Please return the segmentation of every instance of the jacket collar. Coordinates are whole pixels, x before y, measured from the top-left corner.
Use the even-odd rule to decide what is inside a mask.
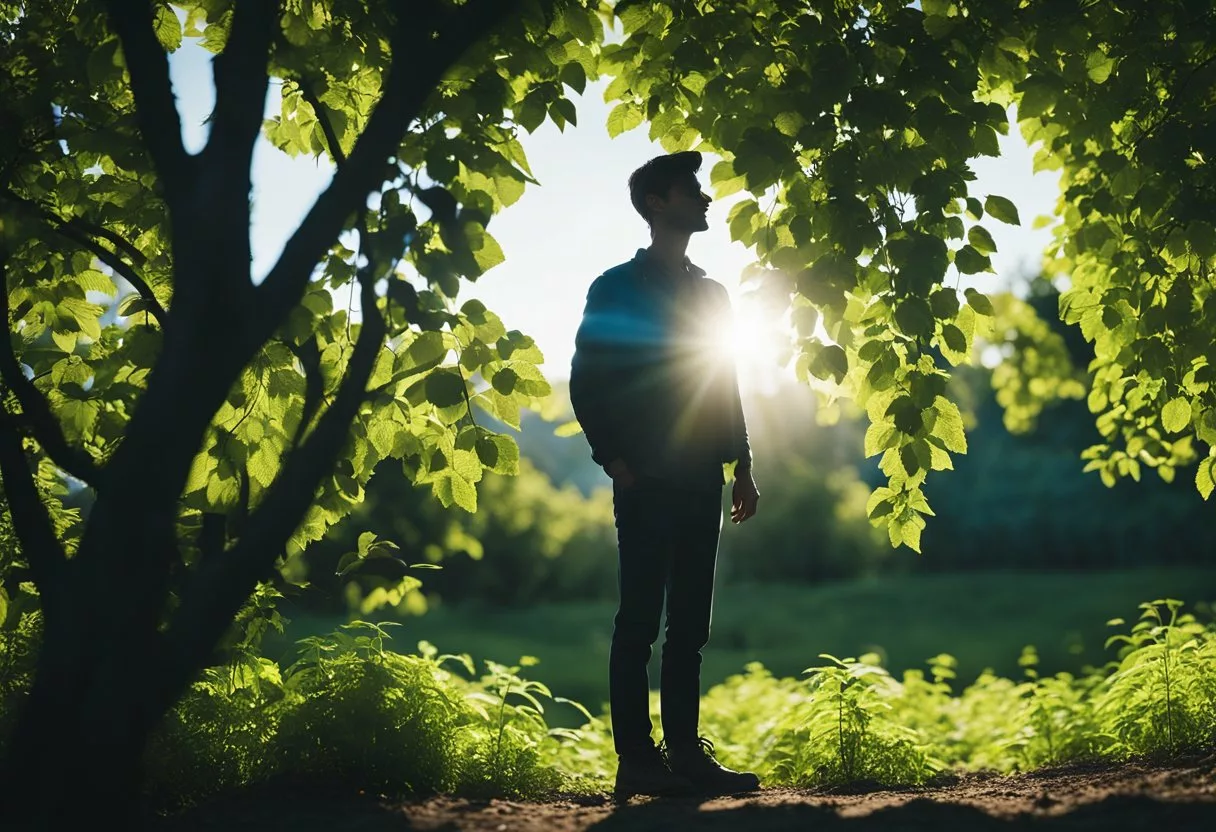
[[[652,257],[648,248],[639,248],[633,259],[641,277],[645,280],[651,272],[661,271],[663,267]],[[687,274],[702,277],[706,276],[707,272],[691,262],[690,258],[686,255],[682,260]]]

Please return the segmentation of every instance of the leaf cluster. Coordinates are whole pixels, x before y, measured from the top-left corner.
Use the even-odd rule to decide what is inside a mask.
[[[847,396],[865,407],[876,430],[866,452],[880,451],[888,489],[872,506],[872,520],[888,527],[892,543],[916,548],[929,510],[920,487],[926,472],[950,467],[949,456],[966,448],[953,434],[951,413],[934,405],[949,368],[970,360],[975,340],[993,330],[992,301],[974,287],[959,293],[960,278],[990,273],[996,247],[989,223],[1021,224],[1017,205],[1001,195],[972,193],[973,159],[997,155],[1014,110],[1026,141],[1039,146],[1035,166],[1064,172],[1050,269],[1073,284],[1060,300],[1063,321],[1079,325],[1097,350],[1089,399],[1105,441],[1086,454],[1108,482],[1150,464],[1166,478],[1196,456],[1192,442],[1205,439],[1211,325],[1205,313],[1214,237],[1201,194],[1210,192],[1212,56],[1213,14],[1181,1],[1155,5],[1026,3],[1016,12],[997,0],[935,0],[916,7],[888,3],[815,7],[772,0],[725,4],[631,2],[619,12],[627,38],[603,49],[612,133],[649,123],[649,135],[670,152],[693,148],[719,156],[709,176],[718,198],[746,192],[729,213],[730,235],[755,251],[749,277],[788,297],[796,329],[796,372],[830,399]],[[1025,425],[1043,396],[1075,396],[1080,379],[1048,359],[1059,345],[1014,354],[1036,362],[1006,371],[1002,384],[1014,427]],[[1212,466],[1205,461],[1197,474],[1201,493],[1211,493]],[[1027,395],[1026,373],[1047,390]],[[941,433],[930,411],[947,417]]]

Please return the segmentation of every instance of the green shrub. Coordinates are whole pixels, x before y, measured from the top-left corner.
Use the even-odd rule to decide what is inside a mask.
[[[1179,615],[1181,601],[1166,599],[1141,604],[1142,615],[1129,634],[1112,636],[1107,645],[1122,643],[1118,663],[1092,703],[1101,730],[1112,736],[1114,756],[1161,752],[1172,753],[1211,744],[1216,726],[1216,629],[1199,624],[1192,614]],[[1111,623],[1123,624],[1118,618]]]
[[[253,642],[234,636],[228,663],[206,670],[168,716],[147,751],[148,790],[159,807],[172,808],[278,775],[395,794],[443,792],[540,798],[558,792],[600,791],[609,787],[616,765],[608,714],[599,718],[520,673],[537,662],[526,655],[513,667],[486,660],[480,676],[468,654],[443,654],[424,640],[411,655],[391,651],[386,626],[355,621],[328,635],[301,640],[299,658],[285,669],[252,649]],[[825,654],[826,664],[808,669],[804,679],[776,678],[757,661],[709,690],[701,702],[701,727],[726,765],[755,769],[769,786],[917,785],[949,770],[1016,771],[1081,760],[1118,760],[1140,754],[1169,755],[1210,745],[1216,734],[1216,626],[1201,623],[1172,599],[1143,603],[1140,621],[1108,643],[1119,646],[1117,660],[1077,675],[1039,676],[1034,648],[1023,650],[1021,682],[985,672],[956,694],[955,660],[944,653],[895,680],[872,655],[841,659]],[[0,642],[0,670],[5,670],[5,719],[29,682],[27,664],[37,635],[9,625]],[[545,708],[561,701],[579,710],[586,722],[578,729],[548,727]],[[255,636],[276,620],[264,603],[245,623]],[[651,714],[658,725],[659,694],[651,691]],[[25,614],[33,628],[37,612]]]

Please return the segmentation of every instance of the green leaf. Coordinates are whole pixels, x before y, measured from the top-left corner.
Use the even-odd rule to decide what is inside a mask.
[[[934,332],[935,319],[929,303],[921,297],[912,296],[903,299],[895,312],[894,318],[896,323],[902,332],[910,337],[930,338]]]
[[[279,471],[282,459],[282,453],[272,444],[268,442],[261,442],[255,447],[248,461],[248,472],[252,479],[264,488],[269,488]]]
[[[942,336],[946,346],[949,350],[957,354],[963,354],[967,352],[968,348],[967,338],[959,328],[952,324],[945,324],[942,329]]]
[[[562,122],[567,122],[573,126],[577,126],[577,111],[574,102],[567,98],[562,97],[554,100],[551,104],[550,114],[561,119],[558,123],[560,128]]]
[[[968,241],[973,248],[981,254],[988,255],[996,252],[997,248],[994,239],[986,229],[979,225],[973,225],[968,232]]]
[[[967,453],[967,446],[962,417],[957,405],[942,396],[938,396],[934,401],[933,408],[937,413],[937,417],[933,424],[932,435],[940,439],[947,449],[956,453]]]
[[[864,440],[864,455],[868,458],[883,452],[896,445],[899,440],[900,433],[891,420],[882,420],[871,424],[867,429]]]
[[[595,33],[594,27],[603,27],[598,18],[590,11],[577,4],[571,4],[562,10],[562,21],[568,31],[582,42],[587,43],[593,42]]]
[[[634,129],[643,123],[644,115],[640,107],[632,101],[626,101],[616,106],[609,114],[607,121],[607,128],[610,138],[614,138],[624,132]]]
[[[1208,457],[1201,460],[1196,471],[1196,486],[1205,501],[1210,497],[1216,484],[1216,480],[1214,480],[1214,468],[1216,468],[1216,458]]]
[[[774,121],[774,125],[781,134],[794,138],[805,123],[805,119],[802,114],[795,111],[787,111],[778,114]]]
[[[978,314],[991,317],[995,314],[990,300],[987,296],[972,288],[967,288],[964,293],[968,303],[973,310]]]
[[[921,553],[921,533],[925,525],[925,521],[918,515],[913,515],[909,520],[902,524],[901,534],[902,543],[919,554]]]
[[[584,92],[587,81],[586,70],[577,62],[568,62],[561,70],[559,77],[562,82],[573,89],[580,95]]]
[[[1000,157],[1000,147],[996,130],[987,124],[975,124],[974,129],[974,139],[975,151],[977,155],[995,157]]]
[[[955,264],[961,274],[975,274],[992,270],[990,259],[970,245],[965,245],[955,253]]]
[[[1040,116],[1056,104],[1059,94],[1054,82],[1040,77],[1032,76],[1024,80],[1019,86],[1019,90],[1022,94],[1018,106],[1018,118],[1022,120]]]
[[[932,313],[937,318],[943,320],[949,320],[958,315],[960,307],[958,295],[955,289],[947,287],[941,287],[932,293],[929,300]]]
[[[870,521],[875,524],[883,518],[888,516],[894,511],[893,492],[888,488],[877,488],[872,494],[867,502],[867,516]]]
[[[425,394],[427,401],[439,408],[449,407],[459,404],[463,401],[466,391],[465,379],[455,371],[448,369],[439,369],[427,376],[425,383]]]
[[[432,489],[436,497],[445,508],[456,505],[472,513],[476,512],[477,500],[477,495],[475,486],[459,474],[450,470],[445,470],[442,475],[437,477],[432,484]]]
[[[505,261],[505,256],[498,242],[488,233],[483,233],[480,238],[480,246],[474,250],[474,258],[479,268],[483,273]]]
[[[517,104],[512,107],[513,117],[517,123],[530,133],[534,132],[544,121],[546,113],[546,98],[542,88],[535,88],[530,92]]]
[[[1169,433],[1178,433],[1185,429],[1191,423],[1192,409],[1188,399],[1179,397],[1168,402],[1164,407],[1161,414],[1162,424]]]
[[[505,475],[516,475],[519,469],[520,453],[517,443],[509,436],[502,434],[493,434],[479,438],[476,447],[478,456],[485,467],[495,473]]]
[[[1102,84],[1110,77],[1115,65],[1115,60],[1099,50],[1095,50],[1086,57],[1086,68],[1088,77],[1097,84]]]
[[[984,206],[986,212],[996,219],[1007,224],[1020,225],[1020,221],[1017,209],[1013,202],[1006,198],[995,195],[989,195],[985,201]]]
[[[887,410],[886,415],[893,419],[896,429],[906,435],[912,436],[920,433],[924,426],[924,421],[920,410],[911,396],[901,395],[892,401]]]
[[[165,4],[158,3],[155,8],[153,19],[153,26],[157,40],[166,51],[171,52],[175,51],[181,46],[183,38],[183,28],[172,8]]]
[[[576,420],[570,420],[559,425],[554,430],[554,435],[563,438],[575,436],[582,432],[581,424]]]
[[[839,345],[826,345],[816,356],[812,362],[810,368],[811,373],[817,377],[825,380],[830,376],[838,385],[842,382],[848,370],[848,362],[846,353]]]
[[[514,369],[508,367],[500,370],[492,376],[491,383],[493,389],[503,395],[510,395],[514,390],[519,377]]]
[[[433,331],[427,331],[418,335],[401,354],[398,363],[397,371],[412,373],[420,372],[440,364],[449,352],[441,333]]]
[[[477,492],[473,483],[454,471],[447,479],[450,483],[452,500],[457,505],[470,513],[475,513],[477,509]]]

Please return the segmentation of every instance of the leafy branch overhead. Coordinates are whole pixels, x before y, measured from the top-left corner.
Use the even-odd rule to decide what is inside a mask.
[[[920,4],[813,4],[760,0],[730,4],[626,2],[616,5],[627,37],[604,48],[610,134],[643,126],[669,152],[695,148],[720,155],[709,176],[719,198],[746,192],[729,213],[730,234],[758,256],[747,277],[790,301],[800,378],[864,406],[871,422],[865,445],[889,479],[870,501],[871,520],[887,525],[892,542],[916,548],[930,508],[921,487],[929,471],[952,468],[951,455],[966,452],[959,410],[949,399],[948,367],[967,361],[978,339],[999,342],[1008,326],[1032,330],[1025,306],[996,311],[985,291],[956,291],[962,275],[985,285],[996,249],[991,223],[1021,224],[1017,205],[999,194],[972,193],[972,159],[998,155],[1011,115],[1036,151],[1035,166],[1063,172],[1055,238],[1043,267],[1065,287],[1060,313],[1095,345],[1089,401],[1104,441],[1085,453],[1107,483],[1150,466],[1166,479],[1197,458],[1196,438],[1208,446],[1196,482],[1205,499],[1211,492],[1216,449],[1216,391],[1212,390],[1213,333],[1209,312],[1216,241],[1211,218],[1216,11],[1184,2],[1072,4],[1033,0],[1014,9],[1002,0],[926,0]],[[997,375],[1023,392],[1003,394],[1007,403],[1037,388],[1035,409],[1049,396],[1077,394],[1072,383],[1026,386],[1019,371]]]

